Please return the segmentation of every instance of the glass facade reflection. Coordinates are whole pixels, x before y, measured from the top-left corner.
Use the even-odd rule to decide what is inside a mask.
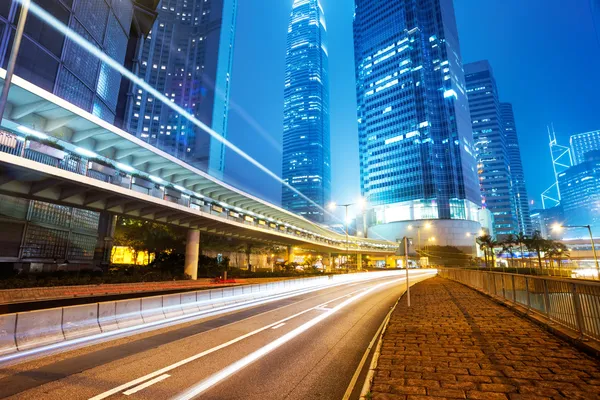
[[[498,91],[491,66],[486,60],[465,65],[466,80],[475,144],[478,160],[478,169],[483,205],[491,211],[494,216],[494,231],[500,237],[519,233],[515,200],[516,196],[511,178],[511,167],[509,153],[509,141],[504,129]]]
[[[585,161],[568,169],[559,175],[558,181],[561,194],[561,205],[564,212],[564,225],[591,225],[593,231],[597,233],[600,229],[600,150],[588,152]],[[571,238],[586,237],[588,233],[586,229],[569,229],[564,232],[565,238]]]
[[[282,192],[282,204],[284,208],[317,222],[324,222],[324,214],[323,210],[330,198],[330,133],[328,60],[325,16],[319,0],[294,0],[288,31],[284,101],[283,164],[282,179],[318,205],[317,207],[284,185]]]
[[[237,0],[162,0],[157,10],[158,14],[150,33],[141,46],[133,68],[135,73],[160,92],[222,136],[227,136],[227,124],[229,107],[231,74],[236,20]],[[125,114],[124,125],[125,129],[145,141],[217,177],[221,177],[224,169],[224,146],[204,131],[138,87],[133,85]]]
[[[529,202],[519,143],[513,108],[510,103],[500,103],[501,115],[508,148],[508,153],[511,172],[511,180],[515,202],[516,213],[518,225],[518,231],[526,235],[531,235],[533,231],[531,219]]]
[[[586,157],[586,153],[596,150],[600,150],[600,131],[594,131],[573,135],[570,137],[570,141],[571,153],[574,166],[585,161]]]
[[[121,75],[101,62],[34,15],[29,13],[27,20],[15,72],[19,76],[59,96],[81,108],[96,115],[110,123],[114,122],[121,79]],[[35,0],[37,4],[120,63],[124,62],[132,22],[133,6],[132,0]],[[6,68],[20,11],[20,5],[14,0],[2,0],[0,8],[0,66]]]
[[[370,0],[356,0],[354,32],[358,111],[361,182],[361,193],[375,212],[376,224],[407,220],[432,219],[460,219],[477,220],[477,209],[481,203],[470,118],[453,4],[451,0],[405,0],[389,2]]]

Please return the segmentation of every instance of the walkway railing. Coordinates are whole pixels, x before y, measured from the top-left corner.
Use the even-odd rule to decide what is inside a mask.
[[[179,186],[168,183],[151,175],[89,151],[84,150],[62,140],[25,128],[27,132],[10,132],[5,129],[0,129],[0,152],[9,154],[109,183],[174,203],[227,220],[255,227],[265,231],[274,231],[278,233],[328,246],[336,246],[341,249],[346,246],[345,239],[337,240],[269,218],[260,218],[257,214],[238,208],[228,208],[222,203]],[[397,247],[389,243],[376,244],[367,242],[351,240],[347,246],[351,251],[388,251]]]
[[[541,314],[553,322],[578,332],[582,338],[587,337],[600,341],[600,282],[521,275],[496,272],[445,268],[437,270],[440,276],[459,282],[488,294],[499,297],[505,300],[525,307],[530,312]]]

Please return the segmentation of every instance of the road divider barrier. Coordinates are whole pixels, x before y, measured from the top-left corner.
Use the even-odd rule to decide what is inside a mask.
[[[13,355],[62,342],[67,346],[69,341],[77,340],[79,344],[84,337],[91,340],[110,332],[115,335],[145,328],[160,327],[162,323],[184,322],[212,310],[245,303],[251,306],[259,300],[272,296],[290,295],[301,289],[312,289],[316,290],[341,284],[381,278],[391,275],[398,275],[398,271],[387,271],[356,274],[312,277],[266,283],[255,284],[182,293],[64,307],[0,315],[0,362],[14,359]]]

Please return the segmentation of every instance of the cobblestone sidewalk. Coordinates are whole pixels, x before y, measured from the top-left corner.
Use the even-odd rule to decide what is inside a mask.
[[[404,298],[393,313],[383,340],[380,356],[371,391],[373,400],[392,399],[481,399],[485,400],[600,399],[600,363],[532,323],[475,291],[455,282],[436,277],[417,284],[411,290],[411,308],[407,308]]]

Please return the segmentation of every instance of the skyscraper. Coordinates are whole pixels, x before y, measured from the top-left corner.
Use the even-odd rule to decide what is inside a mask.
[[[111,123],[114,121],[121,78],[121,75],[53,28],[33,14],[29,12],[16,65],[15,74],[93,114]],[[36,3],[119,63],[123,63],[130,34],[137,35],[135,28],[140,25],[131,22],[135,19],[133,0],[111,0],[101,1],[79,0],[68,1],[48,0],[40,0]],[[20,12],[20,4],[12,0],[1,0],[0,5],[0,66],[6,68],[10,54],[16,26]]]
[[[572,135],[570,138],[570,145],[573,164],[574,165],[580,164],[586,160],[586,153],[596,150],[600,150],[600,131],[593,131],[584,133]]]
[[[135,72],[148,83],[222,136],[226,136],[234,39],[236,20],[237,0],[161,0],[158,12],[158,16],[147,39],[139,50],[134,67]],[[217,177],[221,177],[224,167],[224,147],[221,143],[140,88],[133,86],[130,92],[129,104],[125,113],[124,128],[149,143]]]
[[[565,225],[578,226],[591,225],[593,232],[598,232],[600,228],[600,150],[588,152],[584,161],[569,168],[558,176],[561,196],[561,206],[564,212],[564,220],[560,222]],[[564,232],[565,237],[570,238],[587,237],[587,229],[569,229]]]
[[[325,16],[319,0],[295,0],[293,4],[288,31],[286,61],[286,73],[284,95],[283,159],[282,176],[283,180],[312,201],[310,202],[286,186],[282,190],[282,203],[283,207],[317,222],[324,222],[324,208],[330,197],[330,133],[328,59]]]
[[[469,112],[457,30],[452,0],[402,0],[398,1],[356,0],[354,36],[358,110],[361,184],[361,190],[370,208],[368,226],[370,235],[380,235],[393,240],[402,237],[414,220],[436,219],[436,231],[439,244],[450,244],[472,249],[472,242],[466,242],[466,235],[479,230],[477,211],[482,203],[477,177]]]
[[[503,236],[518,233],[518,225],[514,191],[512,186],[508,139],[505,134],[503,125],[498,92],[492,69],[488,61],[480,61],[465,65],[465,75],[474,136],[478,160],[478,169],[484,206],[490,209],[494,216],[494,227],[496,235]]]
[[[529,202],[526,188],[525,179],[515,120],[513,109],[511,103],[500,103],[500,107],[505,137],[507,143],[512,186],[519,233],[527,235],[531,235],[533,231],[531,220]]]

